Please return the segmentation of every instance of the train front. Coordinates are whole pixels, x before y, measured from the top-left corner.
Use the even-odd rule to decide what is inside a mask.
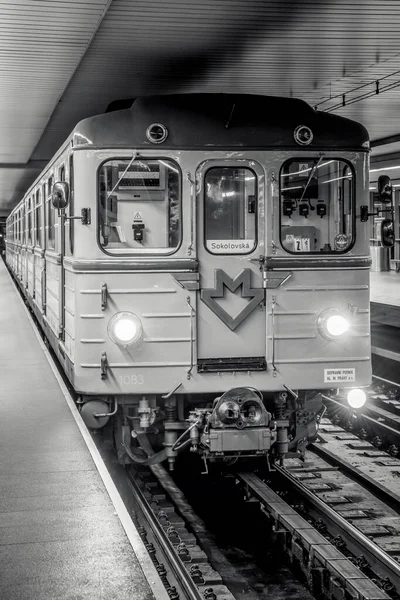
[[[81,337],[105,339],[100,359],[96,346],[77,347],[75,383],[86,402],[96,396],[118,408],[122,445],[129,456],[150,462],[167,459],[171,465],[184,447],[201,454],[205,461],[302,453],[309,439],[314,439],[323,407],[321,393],[332,388],[348,388],[353,402],[359,403],[371,377],[369,322],[369,248],[368,223],[361,219],[361,205],[368,205],[368,137],[363,127],[349,120],[315,112],[302,101],[252,96],[191,95],[137,100],[130,110],[120,112],[129,149],[102,148],[81,154],[82,140],[76,147],[76,174],[90,166],[96,174],[97,249],[85,242],[84,252],[94,252],[85,287],[102,290],[104,320],[80,322]],[[96,145],[95,126],[87,119],[83,138]],[[90,313],[90,296],[80,294],[81,313]],[[118,113],[95,118],[104,125],[117,123]],[[95,384],[90,366],[100,368]],[[75,184],[75,201],[79,207],[79,188]],[[163,450],[153,455],[157,439]],[[84,269],[75,264],[82,283]]]

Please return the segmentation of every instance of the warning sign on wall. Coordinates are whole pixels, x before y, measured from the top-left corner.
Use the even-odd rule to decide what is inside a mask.
[[[355,368],[343,368],[341,369],[324,369],[324,382],[326,383],[330,382],[339,384],[345,382],[355,382]]]

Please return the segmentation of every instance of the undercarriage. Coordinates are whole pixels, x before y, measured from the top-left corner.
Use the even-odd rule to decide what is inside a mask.
[[[81,402],[81,414],[89,428],[98,429],[107,425],[106,430],[112,429],[119,461],[124,464],[129,463],[154,464],[166,461],[172,471],[177,457],[183,450],[198,454],[203,458],[206,471],[208,463],[265,457],[269,460],[282,462],[285,456],[303,455],[307,444],[316,437],[318,424],[323,408],[321,394],[314,391],[287,391],[265,394],[251,387],[239,387],[231,389],[219,396],[207,398],[196,396],[173,395],[165,399],[155,396],[96,398],[85,397]]]

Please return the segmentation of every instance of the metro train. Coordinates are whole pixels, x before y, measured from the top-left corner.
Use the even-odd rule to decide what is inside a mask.
[[[371,378],[369,307],[369,137],[364,127],[354,121],[317,111],[299,99],[234,94],[185,94],[136,98],[127,109],[108,112],[81,121],[9,215],[6,228],[6,261],[75,391],[82,416],[89,428],[102,428],[113,437],[120,461],[152,464],[166,460],[172,470],[177,456],[184,450],[200,454],[206,467],[212,462],[231,463],[241,458],[280,462],[286,456],[302,456],[309,441],[315,439],[323,409],[322,392],[336,388],[348,388],[350,404],[362,403]],[[389,181],[385,181],[381,193],[389,194]]]

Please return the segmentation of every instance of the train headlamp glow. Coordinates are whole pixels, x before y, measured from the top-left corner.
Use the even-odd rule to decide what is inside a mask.
[[[128,312],[119,312],[111,318],[108,324],[108,334],[111,340],[116,344],[120,346],[125,347],[135,344],[141,339],[143,331],[141,320],[134,313]]]
[[[365,391],[361,389],[357,388],[356,388],[349,391],[347,397],[347,401],[350,407],[355,408],[353,409],[361,408],[365,404],[367,397]]]
[[[329,309],[322,312],[319,317],[318,322],[318,326],[320,331],[323,335],[329,339],[336,339],[345,334],[349,330],[350,324],[350,320],[337,309]]]
[[[348,330],[349,326],[349,322],[343,315],[337,314],[338,315],[333,315],[327,318],[326,323],[326,328],[329,335],[334,336],[340,336],[344,334]]]

